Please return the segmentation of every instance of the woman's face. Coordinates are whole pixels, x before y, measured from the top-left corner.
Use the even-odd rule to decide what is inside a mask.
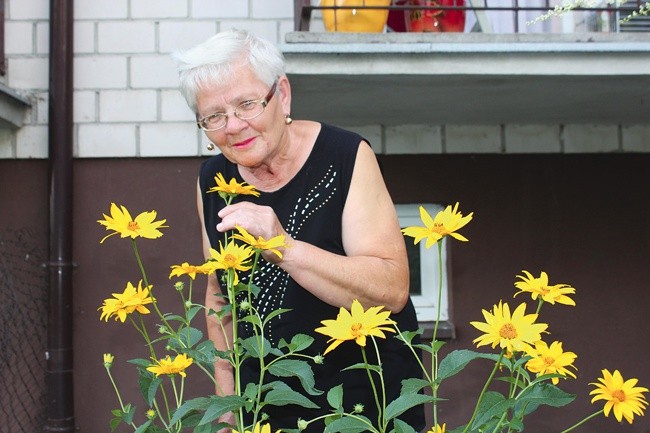
[[[282,140],[286,139],[286,126],[284,122],[284,113],[289,113],[288,106],[289,97],[288,92],[289,87],[285,77],[281,77],[277,83],[277,89],[271,96],[262,114],[252,119],[243,120],[234,115],[235,108],[246,101],[253,101],[262,99],[269,94],[271,87],[260,81],[248,67],[242,67],[233,74],[232,79],[221,85],[212,85],[204,86],[197,94],[197,107],[199,119],[214,113],[225,113],[227,117],[226,125],[222,128],[215,131],[205,131],[206,135],[220,150],[228,160],[239,165],[250,168],[254,168],[269,162],[282,144]]]

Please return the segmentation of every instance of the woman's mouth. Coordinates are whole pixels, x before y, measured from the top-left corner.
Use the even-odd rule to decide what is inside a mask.
[[[251,143],[255,140],[255,137],[252,137],[247,139],[233,144],[232,147],[239,148],[244,147]]]

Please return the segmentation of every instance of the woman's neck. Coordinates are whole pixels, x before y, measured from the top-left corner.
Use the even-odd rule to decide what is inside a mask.
[[[317,126],[314,133],[314,122],[296,122],[287,129],[287,134],[284,145],[278,146],[277,152],[270,156],[268,160],[256,167],[238,167],[241,176],[248,183],[255,186],[259,191],[272,192],[284,187],[298,173],[305,163],[313,147],[320,125],[316,123]]]

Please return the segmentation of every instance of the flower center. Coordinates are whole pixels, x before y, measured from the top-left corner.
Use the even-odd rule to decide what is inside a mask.
[[[499,333],[500,337],[507,339],[513,339],[517,337],[517,331],[514,325],[510,323],[506,323],[500,328]]]
[[[132,231],[136,231],[140,228],[137,222],[135,221],[132,221],[128,222],[127,228]]]
[[[623,390],[614,390],[616,391],[612,392],[612,397],[616,399],[620,402],[624,402],[626,400],[626,396]]]
[[[544,357],[543,360],[544,364],[548,367],[553,365],[555,361],[553,357],[546,356],[548,357]]]
[[[360,336],[363,335],[361,331],[363,327],[364,326],[360,323],[356,323],[351,326],[351,332],[352,334],[355,338]]]
[[[230,268],[234,267],[237,261],[237,258],[232,254],[226,254],[223,258],[224,263]]]
[[[545,295],[550,293],[550,288],[546,286],[543,286],[539,289],[542,294]]]
[[[434,222],[436,223],[433,223],[432,230],[437,233],[443,235],[446,233],[446,230],[443,223],[438,222]]]

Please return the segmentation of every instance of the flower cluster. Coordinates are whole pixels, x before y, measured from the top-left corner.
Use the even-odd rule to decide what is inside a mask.
[[[205,263],[172,265],[169,278],[189,278],[188,288],[180,281],[172,285],[181,298],[184,311],[182,315],[161,313],[135,243],[138,238],[155,239],[161,236],[166,220],[156,220],[156,211],[140,213],[134,220],[126,208],[112,203],[110,212],[99,223],[112,231],[101,242],[116,234],[131,240],[142,275],[136,286],[129,282],[122,293],[114,293],[99,306],[101,320],[130,321],[146,341],[150,358],[130,360],[138,369],[140,385],[147,405],[141,425],[135,422],[135,406],[123,402],[111,372],[115,359],[111,353],[103,354],[103,364],[117,396],[120,408],[113,411],[112,430],[124,421],[138,433],[179,432],[187,428],[197,432],[216,432],[225,428],[235,433],[271,433],[271,426],[264,423],[263,407],[292,404],[311,408],[309,399],[279,381],[242,384],[238,373],[244,359],[257,358],[262,374],[299,378],[307,394],[316,393],[310,362],[317,364],[326,362],[328,354],[347,342],[354,342],[360,349],[364,362],[350,367],[367,369],[380,417],[376,424],[363,416],[364,406],[357,403],[349,413],[344,410],[342,385],[329,390],[326,401],[333,407],[330,415],[298,421],[296,432],[306,429],[312,423],[325,422],[327,432],[415,433],[414,429],[399,420],[399,415],[416,406],[426,404],[432,406],[433,424],[427,433],[446,433],[448,424],[438,422],[438,406],[445,401],[439,394],[440,383],[461,371],[471,362],[479,359],[493,361],[493,368],[476,401],[472,415],[467,423],[454,429],[453,433],[523,431],[525,417],[540,405],[565,406],[576,398],[557,387],[563,379],[576,378],[576,353],[564,350],[562,342],[543,340],[552,327],[539,321],[543,305],[575,306],[575,288],[568,284],[550,284],[548,274],[542,270],[537,278],[527,270],[516,276],[514,297],[526,293],[537,307],[533,313],[525,302],[513,306],[501,300],[489,310],[482,310],[483,320],[469,323],[481,333],[473,341],[477,348],[497,349],[496,354],[464,349],[451,351],[443,357],[440,350],[445,344],[437,339],[438,316],[430,344],[414,344],[414,338],[423,331],[400,330],[382,305],[365,308],[356,299],[349,309],[341,308],[335,319],[325,320],[314,331],[329,338],[327,347],[322,355],[312,357],[300,353],[314,341],[309,335],[298,335],[274,348],[264,337],[269,319],[287,310],[273,312],[263,321],[251,302],[258,289],[251,284],[260,254],[267,252],[282,258],[282,250],[287,247],[283,235],[267,239],[255,237],[238,225],[232,233],[226,233],[218,249],[211,249]],[[603,401],[604,407],[563,431],[568,432],[600,414],[633,423],[635,416],[642,416],[648,405],[645,395],[648,391],[633,378],[625,380],[619,371],[602,369],[602,377],[593,382],[592,403]],[[376,338],[396,337],[410,348],[422,368],[422,378],[412,378],[402,384],[402,394],[392,402],[385,402],[385,385]],[[473,220],[473,213],[463,216],[456,202],[432,217],[422,206],[419,211],[423,225],[404,228],[403,233],[429,248],[436,244],[440,253],[442,240],[448,236],[466,243],[469,239],[457,232]],[[190,367],[200,369],[219,387],[214,377],[214,363],[219,360],[229,363],[235,372],[234,395],[215,395],[184,401],[184,381]],[[192,285],[198,275],[211,275],[217,271],[226,290],[223,296],[228,306],[221,311],[213,311],[192,300]],[[225,334],[232,336],[232,345],[224,352],[218,351],[191,322],[200,310],[217,318]],[[238,195],[260,195],[253,186],[232,179],[228,183],[219,172],[209,193],[217,192],[228,205]],[[151,313],[151,307],[160,320],[158,338],[152,340],[142,317]],[[255,335],[243,340],[237,337],[238,322],[243,320],[253,327]],[[432,364],[428,369],[420,361],[418,349],[431,354]],[[369,364],[365,352],[368,346],[375,347],[377,364]],[[497,380],[507,383],[507,392],[490,390],[490,385]],[[224,422],[222,416],[233,413],[234,422]],[[253,423],[245,424],[244,412],[252,415]],[[173,398],[169,396],[163,381],[169,381]],[[442,268],[442,257],[439,253],[438,267]],[[165,355],[159,356],[160,346],[164,347]],[[248,278],[239,277],[248,272]]]

